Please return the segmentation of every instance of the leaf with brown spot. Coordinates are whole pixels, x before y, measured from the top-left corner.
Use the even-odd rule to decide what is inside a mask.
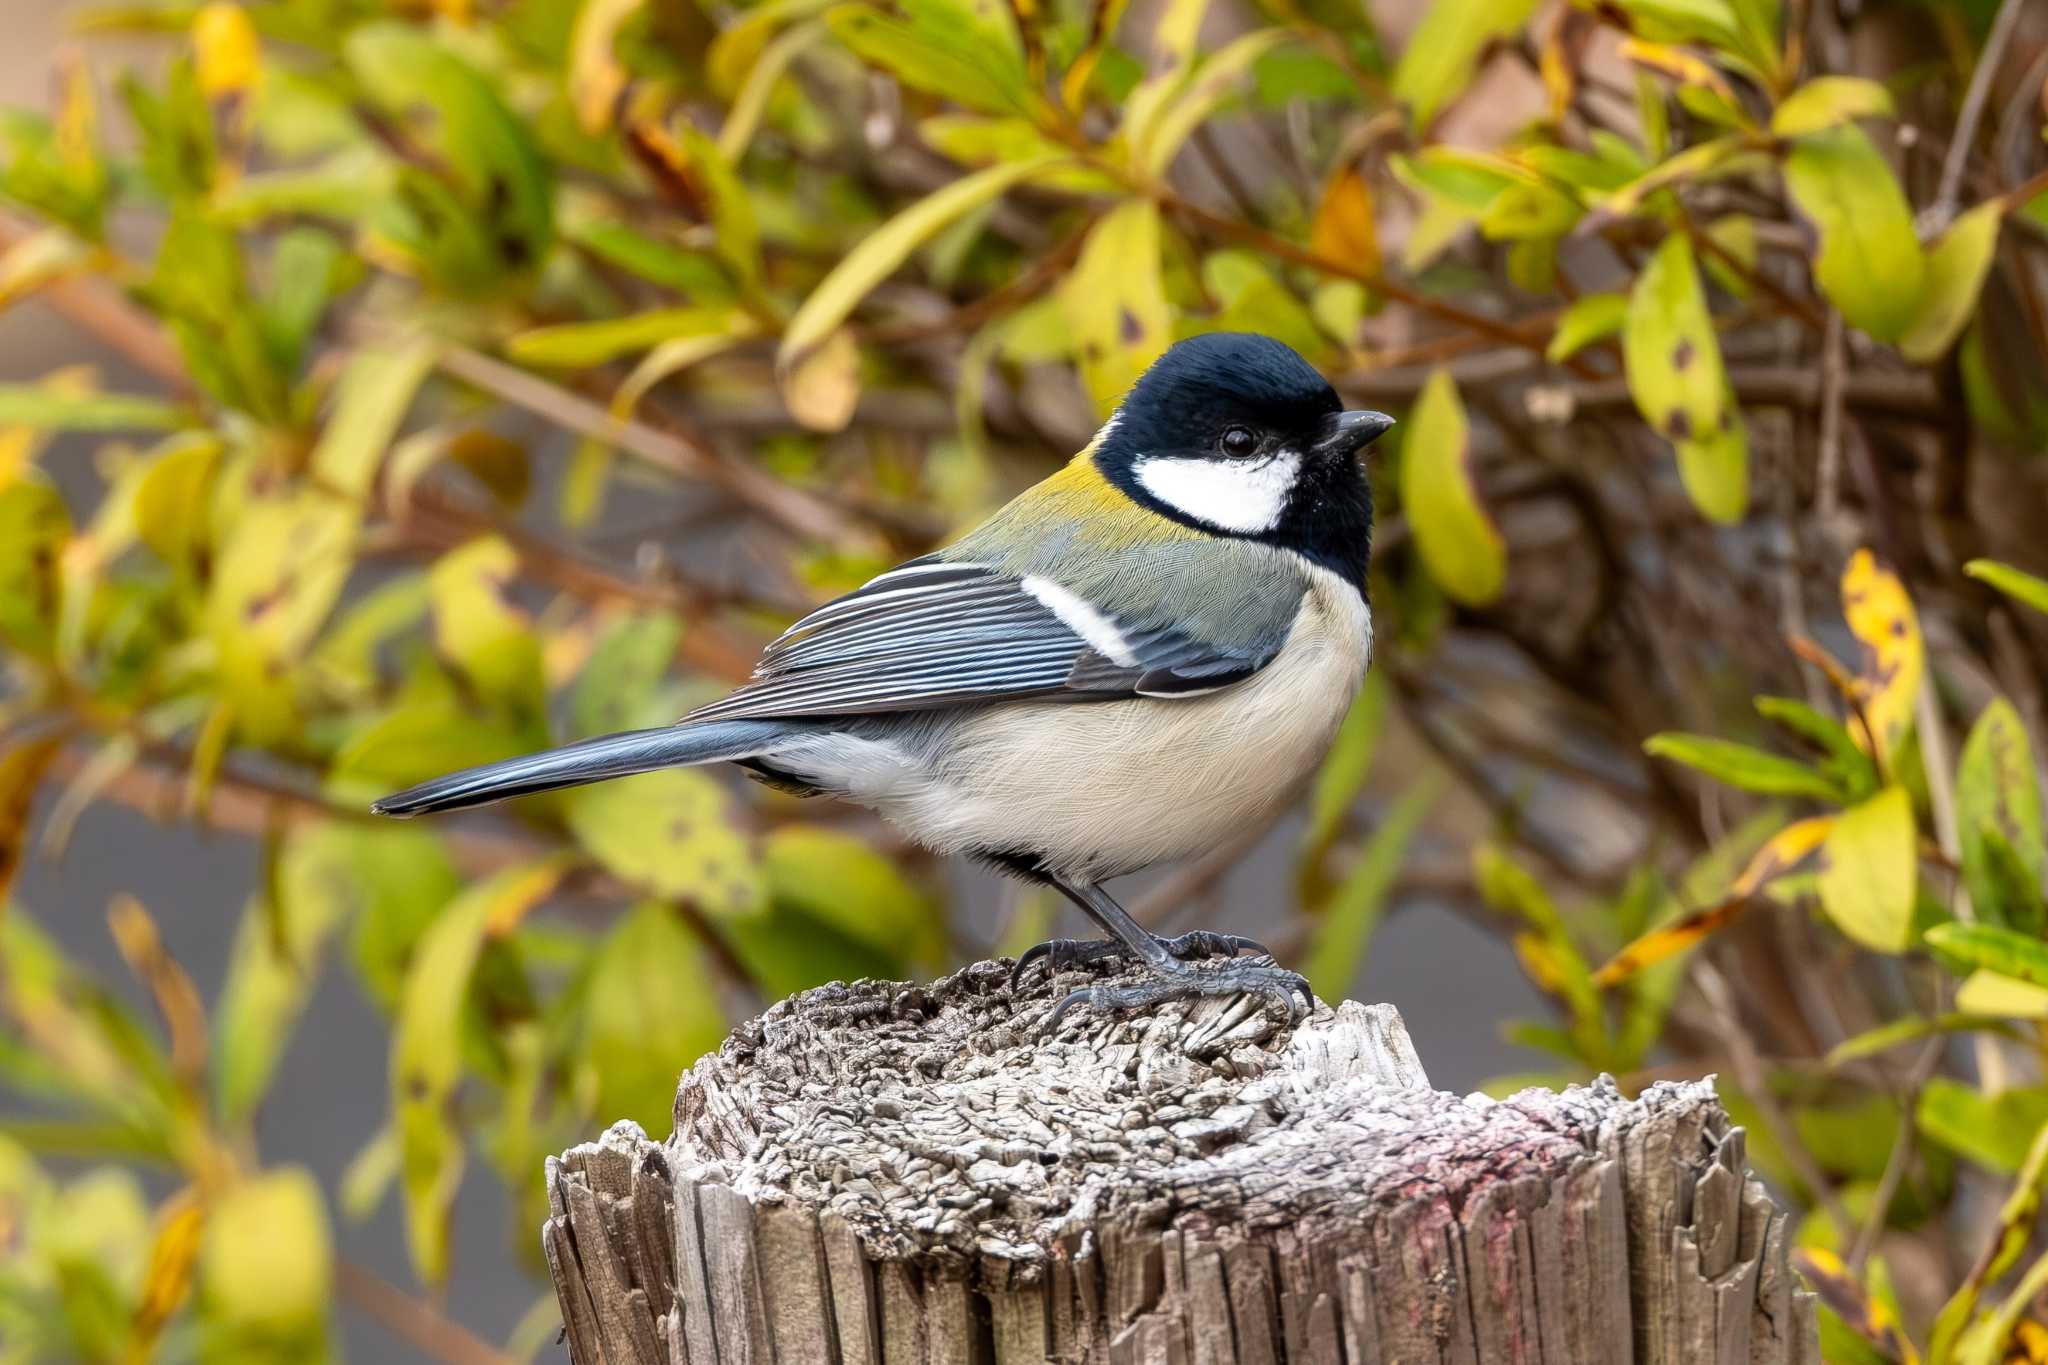
[[[1795,1266],[1811,1285],[1824,1306],[1854,1332],[1896,1362],[1910,1362],[1919,1359],[1900,1332],[1887,1307],[1870,1295],[1833,1250],[1817,1246],[1800,1248],[1793,1253]]]
[[[1911,728],[1924,670],[1924,654],[1917,614],[1901,580],[1866,548],[1852,554],[1840,582],[1847,624],[1863,647],[1855,678],[1856,695],[1880,764],[1888,764]]]
[[[1671,233],[1639,276],[1630,294],[1622,334],[1628,388],[1643,418],[1674,442],[1682,482],[1695,505],[1711,520],[1728,524],[1741,519],[1748,499],[1746,432],[1737,415],[1690,241],[1683,233]]]

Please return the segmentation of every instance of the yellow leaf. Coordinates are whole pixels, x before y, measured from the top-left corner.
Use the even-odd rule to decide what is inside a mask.
[[[841,327],[801,355],[793,364],[778,371],[778,379],[785,405],[800,424],[812,430],[828,432],[844,430],[856,410],[860,388],[860,349],[850,329]]]
[[[1820,76],[1808,82],[1786,98],[1773,113],[1770,130],[1779,137],[1792,137],[1820,131],[1855,118],[1890,116],[1894,111],[1893,101],[1884,86],[1866,78],[1847,76]]]
[[[200,91],[210,102],[243,96],[254,86],[261,69],[261,46],[256,29],[241,5],[222,0],[204,5],[193,18],[194,69]]]
[[[1957,989],[1955,1005],[1958,1012],[2014,1019],[2048,1019],[2048,988],[1984,969],[1977,969]]]
[[[1888,764],[1911,728],[1924,670],[1924,650],[1915,610],[1901,580],[1866,548],[1853,553],[1842,576],[1841,590],[1847,624],[1863,647],[1854,683],[1856,700],[1870,731],[1865,737],[1860,726],[1852,727],[1852,734],[1875,745],[1874,756]]]
[[[1917,879],[1916,833],[1910,797],[1903,787],[1893,786],[1837,817],[1824,843],[1824,863],[1817,878],[1821,906],[1835,926],[1855,942],[1878,951],[1896,954],[1910,946]]]
[[[1161,273],[1162,227],[1157,205],[1146,199],[1128,199],[1109,213],[1091,230],[1075,266],[1061,286],[1058,298],[1075,343],[1082,378],[1099,413],[1107,414],[1149,364],[1164,352],[1171,339],[1172,314]]]
[[[1049,166],[1062,164],[1066,157],[1046,157],[1020,163],[1000,164],[961,178],[910,206],[865,237],[807,297],[785,330],[777,355],[778,366],[787,368],[811,348],[825,341],[874,287],[900,267],[917,248],[953,221]]]
[[[613,49],[618,30],[640,9],[645,0],[585,0],[578,11],[571,33],[567,80],[571,101],[583,132],[595,135],[608,129],[617,103],[627,84],[627,75]]]
[[[25,856],[31,807],[41,779],[61,746],[53,737],[16,744],[0,751],[0,913],[4,913],[9,890]]]
[[[1857,1334],[1885,1351],[1888,1359],[1907,1365],[1917,1365],[1918,1355],[1902,1335],[1888,1307],[1877,1297],[1869,1294],[1836,1252],[1823,1246],[1801,1247],[1793,1253],[1796,1267],[1809,1282],[1823,1304]]]
[[[201,1279],[208,1311],[226,1323],[264,1331],[316,1334],[324,1323],[331,1294],[333,1274],[331,1239],[322,1195],[315,1179],[301,1168],[287,1167],[242,1179],[219,1196],[206,1221]],[[296,1352],[287,1352],[285,1358],[307,1358]]]
[[[173,1069],[183,1084],[196,1094],[203,1080],[208,1050],[206,1008],[196,986],[164,945],[153,918],[135,897],[123,894],[114,899],[108,913],[110,929],[121,954],[137,978],[150,990],[170,1034]]]
[[[439,558],[428,574],[436,649],[446,664],[459,671],[477,698],[509,708],[516,717],[537,718],[543,703],[543,680],[539,640],[529,615],[510,601],[510,590],[518,575],[519,555],[510,543],[497,536],[483,536]]]
[[[1672,922],[1644,934],[1620,950],[1593,976],[1596,986],[1609,988],[1655,963],[1685,951],[1738,917],[1762,888],[1802,862],[1819,847],[1834,824],[1834,817],[1823,816],[1799,820],[1772,837],[1754,856],[1731,885],[1727,897],[1714,906],[1684,914]]]
[[[1650,42],[1631,37],[1622,39],[1617,48],[1618,55],[1625,59],[1673,77],[1683,84],[1710,89],[1732,103],[1735,99],[1734,93],[1718,70],[1703,60],[1676,46]]]
[[[1897,342],[1901,355],[1916,363],[1931,363],[1947,353],[1973,314],[1980,291],[1993,260],[2005,206],[2004,201],[1993,198],[1959,217],[1928,252],[1926,280],[1915,316]]]
[[[1381,254],[1374,213],[1374,200],[1366,179],[1353,167],[1344,168],[1329,182],[1316,212],[1311,229],[1311,248],[1318,255],[1343,264],[1367,276],[1377,275],[1381,265]]]
[[[1402,505],[1429,574],[1451,598],[1468,605],[1481,606],[1497,598],[1505,582],[1506,542],[1479,499],[1471,471],[1467,417],[1455,383],[1447,370],[1439,368],[1429,377],[1410,416],[1402,452],[1400,482]]]
[[[137,1364],[153,1358],[152,1349],[164,1326],[188,1298],[205,1225],[205,1212],[194,1189],[188,1188],[171,1196],[157,1213],[157,1227],[131,1328],[129,1359]]]

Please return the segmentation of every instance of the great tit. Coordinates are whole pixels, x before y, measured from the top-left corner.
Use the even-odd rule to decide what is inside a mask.
[[[1154,969],[1143,984],[1076,991],[1058,1007],[1134,1008],[1169,999],[1256,993],[1297,1011],[1312,999],[1301,976],[1253,959],[1197,969],[1186,959],[1264,949],[1247,939],[1199,932],[1164,941],[1145,931],[1101,886],[1107,880],[1212,848],[1271,813],[1322,759],[1368,668],[1372,632],[1365,583],[1373,505],[1358,453],[1393,424],[1380,412],[1344,410],[1331,386],[1290,347],[1261,335],[1218,333],[1179,342],[1146,370],[1083,452],[950,546],[908,562],[806,615],[766,648],[747,684],[668,727],[606,736],[428,781],[374,803],[377,813],[410,817],[667,767],[729,761],[791,792],[841,796],[874,809],[933,851],[972,855],[1014,875],[1053,885],[1112,937],[1106,942],[1052,941],[1026,953],[1016,972],[1125,954]]]

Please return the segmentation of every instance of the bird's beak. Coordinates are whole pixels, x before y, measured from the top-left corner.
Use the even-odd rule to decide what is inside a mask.
[[[1365,447],[1394,425],[1392,418],[1380,412],[1368,410],[1350,410],[1332,414],[1325,418],[1322,430],[1310,448],[1313,455],[1328,457],[1347,457]]]

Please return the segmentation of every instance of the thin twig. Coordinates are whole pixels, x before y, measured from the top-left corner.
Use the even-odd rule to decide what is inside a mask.
[[[341,1257],[337,1266],[340,1297],[379,1323],[395,1337],[445,1365],[513,1365],[513,1358],[475,1335],[436,1306],[393,1285],[355,1261]]]
[[[873,548],[873,535],[850,521],[840,510],[809,492],[784,483],[748,465],[726,461],[706,447],[638,421],[621,419],[600,405],[537,375],[467,348],[451,347],[440,353],[439,367],[451,376],[570,431],[616,447],[650,464],[688,478],[711,482],[800,539],[820,539],[837,545]]]
[[[190,396],[195,390],[177,345],[154,319],[131,303],[103,279],[83,276],[53,282],[39,291],[39,297],[62,316],[151,375],[167,383],[181,396]],[[4,251],[33,235],[35,229],[11,215],[0,213],[0,251]]]
[[[1726,979],[1703,953],[1694,957],[1691,970],[1714,1014],[1739,1084],[1763,1118],[1798,1177],[1810,1187],[1814,1197],[1828,1213],[1842,1235],[1853,1236],[1857,1226],[1811,1152],[1807,1148],[1770,1089],[1764,1065],[1740,1019],[1732,991]]]
[[[1838,311],[1830,310],[1826,325],[1820,379],[1821,412],[1816,475],[1816,514],[1823,528],[1829,527],[1840,511],[1840,481],[1842,457],[1842,423],[1846,381],[1844,320]]]
[[[1946,1047],[1946,1039],[1938,1035],[1928,1039],[1914,1062],[1901,1098],[1901,1113],[1890,1152],[1867,1217],[1857,1234],[1846,1259],[1851,1273],[1860,1280],[1865,1265],[1887,1223],[1890,1209],[1914,1153],[1917,1130],[1917,1096],[1930,1078]]]
[[[2003,0],[1985,41],[1961,107],[1954,136],[1948,148],[1935,199],[1928,210],[1931,228],[1944,229],[1954,214],[1966,165],[1993,81],[2022,10],[2021,0]]]

